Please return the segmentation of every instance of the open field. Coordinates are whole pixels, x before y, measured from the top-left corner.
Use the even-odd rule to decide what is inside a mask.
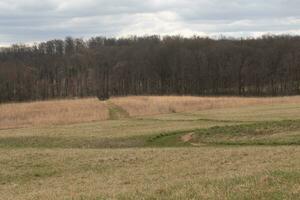
[[[129,97],[112,99],[107,102],[101,102],[91,99],[0,105],[0,200],[29,200],[34,199],[57,200],[66,200],[135,199],[299,199],[300,192],[300,97],[272,98],[240,98],[232,97],[220,98],[174,97]],[[65,103],[80,105],[72,108],[61,118],[57,109],[63,109]],[[48,122],[45,110],[48,104],[56,108],[49,112],[49,119],[58,119]],[[35,123],[36,119],[34,110],[39,114],[41,120]],[[90,111],[91,116],[84,121],[84,116],[88,116]],[[11,114],[6,119],[5,112]],[[16,118],[15,124],[12,118]]]
[[[209,110],[220,108],[234,108],[255,105],[267,105],[288,104],[292,106],[296,104],[300,104],[300,96],[290,97],[256,98],[226,97],[201,97],[179,96],[165,96],[161,97],[157,96],[140,96],[138,97],[127,97],[113,98],[107,102],[103,102],[99,101],[95,98],[68,100],[56,100],[40,102],[22,103],[0,104],[0,129],[17,128],[37,126],[61,125],[68,124],[82,123],[100,121],[110,119],[116,119],[132,117],[165,114],[171,113],[190,112]]]
[[[300,175],[299,171],[300,161],[300,149],[296,147],[242,147],[236,148],[216,147],[206,147],[202,148],[179,148],[153,149],[149,148],[135,149],[116,149],[112,150],[98,149],[31,149],[1,149],[1,186],[0,195],[2,199],[54,199],[157,199],[281,199],[298,199],[300,192]]]

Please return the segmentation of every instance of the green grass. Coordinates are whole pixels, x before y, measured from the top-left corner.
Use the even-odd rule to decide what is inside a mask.
[[[5,166],[0,169],[0,198],[5,199],[83,199],[91,200],[96,199],[187,199],[271,199],[275,198],[292,199],[298,196],[300,184],[299,180],[300,148],[286,146],[278,148],[270,147],[259,147],[255,148],[249,147],[232,148],[214,147],[190,148],[186,147],[180,148],[100,149],[16,149],[0,149],[1,161],[1,166]]]
[[[178,114],[155,116],[143,118],[109,121],[94,123],[39,128],[13,129],[0,131],[0,148],[86,148],[90,149],[115,148],[172,147],[176,147],[218,145],[300,145],[300,120],[286,120],[264,121],[258,120],[257,122],[228,120],[201,119],[196,114],[188,113],[178,113]],[[193,133],[193,138],[187,142],[182,142],[181,137],[189,133]],[[274,109],[279,116],[281,109]],[[249,108],[246,108],[247,113]]]
[[[153,145],[164,146],[180,146],[215,145],[300,145],[300,120],[286,120],[282,121],[272,121],[251,123],[235,125],[215,126],[210,128],[204,129],[199,129],[186,131],[166,133],[167,134],[161,134],[151,138],[150,141]],[[193,132],[193,136],[191,140],[187,142],[183,142],[180,138],[184,135]]]
[[[293,191],[293,188],[300,185],[300,173],[296,171],[284,171],[278,170],[250,176],[242,177],[227,178],[210,181],[210,180],[204,181],[196,184],[194,183],[187,183],[166,188],[153,194],[143,193],[138,193],[132,198],[131,195],[123,195],[120,199],[134,199],[138,196],[142,196],[146,199],[217,199],[243,200],[262,199],[271,200],[294,199],[298,199],[300,193]],[[264,189],[268,187],[268,191]],[[173,191],[181,191],[177,193]],[[219,193],[219,191],[223,191],[223,193]],[[200,194],[199,190],[203,191]],[[200,184],[202,188],[200,189]]]
[[[137,147],[141,147],[145,146],[145,141],[144,137],[119,138],[97,138],[75,137],[64,138],[60,137],[56,137],[40,136],[42,137],[34,136],[28,137],[9,137],[0,139],[0,148],[83,148],[87,149],[100,148],[124,148]]]
[[[180,130],[184,131],[215,126],[217,124],[221,125],[230,124],[222,122],[185,121],[180,123],[171,121],[141,120],[143,119],[126,119],[122,120],[112,120],[92,123],[58,126],[32,128],[18,129],[0,130],[0,148],[82,148],[124,148],[143,147],[152,145],[147,141],[151,138],[156,135],[176,132]]]

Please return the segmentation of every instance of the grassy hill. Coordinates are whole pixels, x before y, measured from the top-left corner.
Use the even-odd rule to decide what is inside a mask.
[[[0,105],[0,199],[16,200],[20,199],[86,199],[90,200],[107,199],[297,199],[300,194],[300,106],[300,97],[258,98],[248,98],[226,97],[219,98],[207,97],[126,97],[112,99],[107,102],[100,102],[95,99],[67,100]]]

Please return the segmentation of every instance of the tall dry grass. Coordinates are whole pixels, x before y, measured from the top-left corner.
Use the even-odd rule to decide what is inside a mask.
[[[115,104],[121,107],[128,112],[130,116],[141,116],[148,115],[163,114],[175,112],[188,112],[209,109],[226,108],[243,106],[256,105],[260,105],[284,103],[300,103],[300,96],[288,97],[279,97],[261,98],[229,97],[203,97],[181,96],[139,96],[135,97],[134,96],[130,97],[113,98],[111,101]]]
[[[4,104],[0,104],[0,129],[16,128],[32,126],[48,125],[67,124],[84,122],[88,122],[108,119],[108,110],[105,103],[99,101],[95,98],[91,98],[89,99],[67,100],[57,100],[41,102],[19,103]]]
[[[96,121],[109,119],[109,114],[108,110],[112,108],[106,102],[102,102],[93,97],[88,99],[66,100],[56,100],[41,102],[22,103],[0,104],[0,129],[16,128],[25,127],[47,125],[58,125]],[[109,101],[125,111],[131,116],[142,116],[160,114],[197,111],[209,109],[237,107],[252,105],[259,105],[285,103],[300,103],[300,96],[292,97],[262,98],[223,97],[202,97],[180,96],[132,96],[128,97],[112,98]]]

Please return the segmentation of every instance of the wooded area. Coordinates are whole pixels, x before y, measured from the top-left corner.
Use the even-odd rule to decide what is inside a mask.
[[[113,38],[97,37],[85,40],[68,37],[64,40],[53,40],[31,46],[19,45],[13,45],[8,48],[0,48],[0,102],[37,100],[56,98],[97,96],[104,99],[109,96],[142,95],[227,95],[260,96],[293,95],[300,94],[300,36],[264,36],[260,38],[238,39],[223,38],[215,39],[197,37],[187,38],[176,36],[161,37],[157,36],[146,36],[148,37]]]

